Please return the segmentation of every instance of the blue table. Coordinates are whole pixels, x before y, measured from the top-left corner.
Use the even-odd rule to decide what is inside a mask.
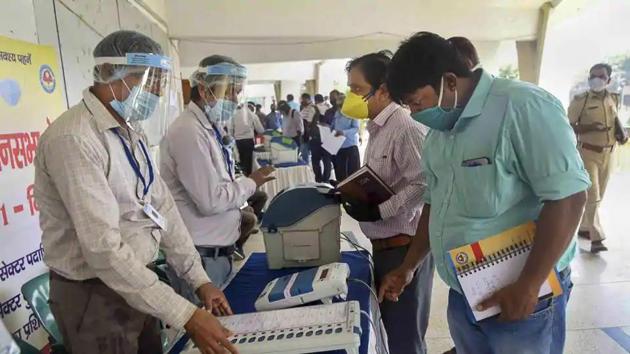
[[[279,277],[304,270],[304,268],[296,268],[277,270],[270,270],[267,265],[266,255],[262,253],[253,253],[242,268],[233,279],[224,291],[235,314],[255,312],[254,302],[269,281]],[[361,280],[368,284],[372,283],[369,260],[366,252],[351,251],[353,252],[342,252],[342,261],[348,264],[351,272],[349,277]],[[370,303],[370,290],[360,283],[349,281],[347,301],[355,300],[359,301],[361,310],[371,314]],[[371,329],[369,321],[365,316],[361,316],[361,322],[362,332],[359,353],[364,354],[368,353],[369,336]],[[184,342],[176,351],[175,347],[170,353],[178,353],[183,349]],[[346,353],[343,351],[335,351],[330,353]]]

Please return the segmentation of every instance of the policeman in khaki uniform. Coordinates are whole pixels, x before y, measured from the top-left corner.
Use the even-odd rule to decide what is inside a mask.
[[[617,110],[620,95],[609,92],[606,88],[609,83],[612,70],[611,66],[607,64],[596,64],[590,69],[589,84],[590,90],[573,98],[568,109],[568,116],[571,124],[577,136],[579,150],[593,185],[588,189],[588,199],[585,212],[580,227],[580,236],[591,239],[591,252],[595,253],[608,250],[603,243],[605,236],[599,217],[598,209],[605,192],[612,166],[611,159],[613,150],[617,141],[624,143],[627,139],[622,133],[622,138],[618,137],[621,128],[618,121]]]

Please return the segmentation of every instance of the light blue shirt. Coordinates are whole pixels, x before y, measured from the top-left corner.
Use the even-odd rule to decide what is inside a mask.
[[[430,243],[438,273],[450,287],[460,290],[448,252],[451,249],[480,240],[539,217],[544,201],[562,199],[589,188],[590,181],[576,147],[576,140],[562,105],[555,97],[538,87],[524,82],[495,78],[483,71],[472,96],[453,129],[446,132],[431,130],[425,142],[423,158],[428,187],[423,199],[431,205],[430,226]],[[575,238],[556,265],[557,270],[565,269],[576,253]],[[489,158],[490,164],[466,167],[464,161]]]
[[[342,144],[341,148],[347,148],[353,146],[358,146],[358,138],[359,124],[358,120],[349,118],[344,115],[338,110],[335,114],[335,118],[332,125],[333,130],[337,130],[343,132],[346,139]]]
[[[299,112],[300,111],[300,107],[299,103],[298,103],[295,101],[290,101],[292,102],[288,102],[289,107],[290,107],[295,110]]]
[[[278,130],[282,128],[282,115],[283,114],[278,111],[274,111],[276,112],[271,112],[266,116],[265,123],[265,129],[272,130]]]

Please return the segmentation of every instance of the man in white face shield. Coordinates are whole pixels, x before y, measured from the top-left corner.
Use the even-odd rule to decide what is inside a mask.
[[[63,337],[65,347],[71,353],[163,353],[157,318],[176,328],[185,328],[204,354],[236,350],[227,339],[229,333],[210,312],[199,308],[179,295],[159,279],[151,269],[160,249],[164,250],[169,265],[193,288],[206,309],[218,314],[230,314],[231,310],[222,292],[213,286],[204,270],[186,227],[178,213],[173,199],[149,153],[148,144],[139,123],[155,125],[166,111],[171,72],[169,58],[163,56],[161,46],[151,39],[134,31],[119,31],[106,36],[95,48],[94,85],[83,92],[83,99],[53,122],[41,137],[35,164],[35,197],[39,206],[45,262],[50,269],[50,306]]]
[[[170,127],[161,145],[161,173],[174,196],[179,210],[201,256],[204,267],[214,284],[221,287],[228,278],[232,269],[232,257],[237,248],[237,243],[241,235],[242,208],[262,184],[274,179],[268,175],[275,169],[267,167],[254,171],[247,177],[235,177],[233,150],[234,138],[226,134],[226,129],[238,105],[242,103],[242,90],[245,83],[246,69],[231,58],[215,55],[202,60],[199,68],[191,77],[191,101],[186,109]],[[176,290],[192,300],[192,294],[188,285],[169,275]]]

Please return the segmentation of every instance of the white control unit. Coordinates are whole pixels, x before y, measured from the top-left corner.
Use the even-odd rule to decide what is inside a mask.
[[[257,311],[265,311],[292,307],[320,300],[326,303],[331,303],[333,298],[338,296],[344,300],[348,291],[347,280],[350,274],[349,266],[345,263],[332,263],[285,276],[275,279],[268,283],[255,302],[255,307]]]

